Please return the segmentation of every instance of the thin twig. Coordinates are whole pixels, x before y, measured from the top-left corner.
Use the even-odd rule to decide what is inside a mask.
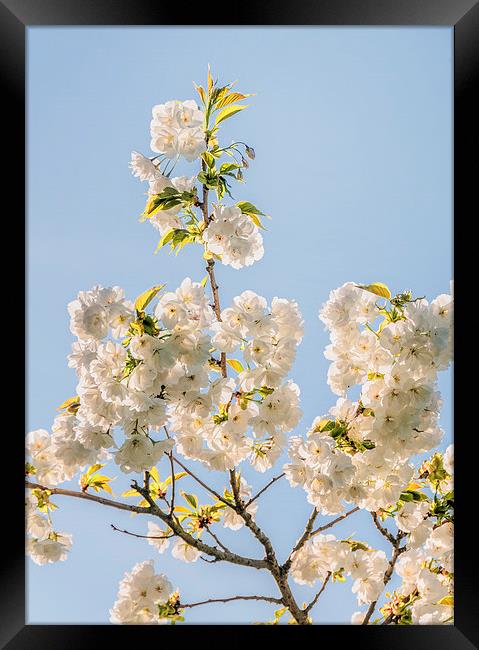
[[[172,494],[170,508],[170,515],[174,512],[176,484],[175,486],[175,476],[172,451],[167,453],[170,463],[171,474]],[[166,424],[163,428],[168,439],[170,439],[170,436]]]
[[[324,581],[320,589],[311,602],[306,608],[304,611],[308,613],[314,606],[325,589],[329,580],[331,577],[332,573],[328,572]]]
[[[173,462],[175,462],[186,471],[186,473],[190,476],[205,489],[213,495],[219,500],[224,503],[230,507],[234,510],[236,510],[235,506],[222,497],[214,490],[207,485],[200,479],[178,459],[172,455]]]
[[[245,509],[247,509],[251,503],[253,503],[260,496],[272,485],[277,481],[284,477],[286,473],[283,473],[275,477],[267,484],[254,496],[244,505]]]
[[[229,549],[223,544],[212,530],[207,526],[206,525],[206,530],[222,549],[228,552],[229,552]]]
[[[209,545],[194,537],[183,528],[178,520],[175,516],[161,510],[158,506],[152,499],[150,494],[135,481],[132,481],[132,487],[138,491],[151,505],[151,513],[159,517],[164,523],[168,525],[172,532],[180,537],[188,544],[201,552],[218,559],[218,561],[227,561],[231,563],[258,569],[269,569],[269,563],[263,559],[256,559],[242,556],[232,552],[223,550]]]
[[[250,596],[237,596],[225,598],[220,598],[210,599],[194,603],[186,604],[181,604],[180,602],[179,609],[189,608],[212,603],[225,603],[240,600],[252,600],[265,601],[278,604],[283,604],[283,601],[279,598],[270,597],[264,596],[257,596],[254,595]]]
[[[346,518],[360,509],[359,507],[355,507],[347,512],[328,523],[321,526],[315,530],[311,533],[311,537],[328,529]]]
[[[376,527],[383,536],[394,546],[396,543],[396,538],[388,531],[386,527],[382,526],[380,522],[379,521],[378,516],[376,512],[370,512],[371,516],[374,522]]]
[[[115,526],[116,525],[110,524],[111,527],[114,531],[123,533],[137,538],[148,539],[152,539],[156,540],[161,539],[168,539],[175,536],[176,535],[170,534],[162,536],[153,536],[137,534],[129,531],[125,529],[120,529]]]
[[[318,514],[316,507],[315,507],[312,512],[308,520],[302,535],[292,550],[282,568],[285,574],[288,573],[292,563],[294,554],[303,547],[308,540],[312,535],[312,528],[315,520]]]
[[[400,554],[405,551],[405,546],[401,548],[400,545],[401,539],[406,535],[400,530],[396,538],[393,537],[393,541],[392,543],[394,548],[392,556],[389,561],[389,565],[384,575],[383,579],[384,587],[389,582],[392,576],[395,564]],[[371,618],[383,589],[382,588],[377,598],[370,605],[363,620],[362,625],[367,625]]]

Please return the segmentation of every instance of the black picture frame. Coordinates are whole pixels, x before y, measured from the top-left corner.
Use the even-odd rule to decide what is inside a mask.
[[[5,110],[2,129],[3,159],[7,162],[3,178],[2,198],[13,197],[13,209],[4,212],[4,223],[15,222],[21,232],[17,246],[4,236],[4,248],[20,259],[14,274],[9,261],[4,306],[4,333],[21,330],[24,323],[19,299],[24,245],[19,197],[25,194],[23,169],[25,164],[25,38],[27,27],[43,25],[414,25],[454,26],[454,233],[456,243],[459,224],[465,229],[475,203],[477,172],[467,159],[479,142],[478,122],[479,106],[474,94],[479,76],[479,3],[474,0],[298,0],[293,3],[244,0],[240,3],[192,5],[185,11],[184,6],[144,0],[0,0],[0,66]],[[12,650],[27,648],[55,650],[97,648],[106,642],[138,644],[153,641],[161,644],[187,641],[236,645],[254,635],[256,642],[267,642],[269,635],[288,635],[289,643],[296,634],[308,635],[307,642],[343,644],[371,649],[392,650],[410,647],[440,650],[479,648],[479,611],[473,522],[476,517],[474,502],[474,440],[477,436],[471,414],[462,417],[464,424],[460,427],[459,416],[474,408],[473,399],[467,403],[460,393],[453,427],[457,430],[456,459],[456,488],[459,494],[458,519],[456,530],[456,621],[454,626],[340,626],[326,625],[298,628],[294,626],[235,626],[233,633],[202,629],[195,625],[177,626],[25,625],[25,568],[22,494],[18,484],[23,462],[23,440],[13,421],[4,420],[4,439],[11,449],[5,446],[2,465],[3,537],[7,547],[2,556],[2,578],[0,582],[0,647]],[[459,254],[454,262],[456,313],[470,295],[463,286],[468,274],[461,271],[464,261],[475,257],[474,236],[461,239]],[[19,387],[22,382],[22,365],[15,350],[8,351],[8,337],[4,341],[4,353],[14,355],[15,362],[4,367],[9,374],[9,385]],[[456,339],[455,382],[464,372],[460,347]]]

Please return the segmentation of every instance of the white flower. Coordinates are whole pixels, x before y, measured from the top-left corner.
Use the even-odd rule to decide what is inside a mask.
[[[428,502],[406,502],[401,508],[394,518],[399,529],[405,532],[412,532],[422,523],[427,512],[428,512],[429,506]]]
[[[36,564],[42,565],[48,563],[53,563],[59,561],[66,561],[68,552],[71,548],[72,544],[72,535],[65,533],[54,532],[47,538],[41,539],[29,538],[27,541],[27,553]]]
[[[129,165],[132,171],[133,175],[139,177],[140,181],[151,181],[154,179],[156,172],[156,168],[152,161],[144,156],[140,153],[133,151],[131,155],[131,161]]]
[[[170,543],[167,538],[168,534],[168,531],[162,530],[160,526],[154,522],[148,521],[148,543],[156,548],[160,552],[158,553],[163,553],[168,547]]]
[[[135,565],[130,573],[126,572],[123,579],[120,583],[117,600],[110,612],[110,622],[120,624],[143,624],[162,623],[158,611],[158,605],[166,603],[173,591],[172,585],[164,574],[155,574],[153,561],[149,560]]]
[[[444,454],[443,459],[443,464],[445,469],[447,473],[453,476],[454,472],[454,448],[452,444],[447,447],[447,448]]]
[[[166,450],[170,449],[173,443],[169,440],[153,443],[149,437],[141,434],[136,434],[127,438],[115,455],[115,462],[119,465],[121,470],[126,473],[137,472],[141,472],[149,469],[154,466],[161,456]]]
[[[367,612],[355,611],[351,617],[351,624],[357,625],[361,625],[363,622]]]
[[[32,513],[27,516],[27,525],[26,527],[27,533],[38,540],[42,540],[48,537],[48,536],[52,531],[51,523],[49,522],[47,518],[37,513]]]
[[[198,158],[200,154],[206,151],[207,147],[203,130],[202,128],[199,127],[195,128],[182,129],[178,137],[178,147],[179,153],[185,157],[190,162]]]
[[[248,216],[242,214],[240,208],[233,206],[228,207],[222,206],[215,206],[213,215],[213,219],[203,233],[203,237],[209,251],[220,256],[223,264],[229,265],[236,269],[251,265],[263,257],[264,252],[262,237],[257,227]]]
[[[454,546],[454,524],[451,522],[446,522],[434,529],[426,542],[425,547],[431,554],[434,558],[452,550]]]
[[[181,154],[190,161],[198,157],[206,148],[205,135],[202,126],[204,119],[203,112],[199,110],[194,100],[188,100],[184,102],[171,101],[153,107],[152,114],[153,118],[150,125],[151,141],[151,147],[153,151],[165,154],[169,159]]]
[[[172,555],[177,559],[188,563],[197,561],[201,554],[196,548],[188,544],[187,542],[180,538],[176,543],[172,550]]]
[[[159,153],[164,153],[169,158],[174,158],[177,154],[179,149],[178,142],[178,133],[176,129],[166,126],[152,126],[151,133],[152,137],[150,145],[153,151]]]

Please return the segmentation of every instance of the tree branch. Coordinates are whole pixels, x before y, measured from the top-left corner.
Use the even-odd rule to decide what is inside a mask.
[[[247,511],[239,493],[239,488],[234,468],[230,473],[230,481],[233,492],[236,508],[232,508],[244,519],[246,525],[265,548],[266,554],[266,560],[261,560],[271,572],[283,596],[283,602],[289,609],[292,615],[298,623],[307,623],[307,617],[298,606],[288,585],[287,576],[283,574],[277,561],[271,541],[257,525]],[[218,321],[221,321],[221,308],[219,298],[219,291],[214,272],[214,259],[208,259],[206,269],[208,274],[213,295],[214,309]],[[202,210],[206,228],[211,220],[208,214],[208,190],[203,183],[203,193]],[[222,377],[227,378],[226,354],[222,351],[220,361]],[[202,166],[203,171],[207,170],[204,160]],[[226,503],[231,507],[233,505]]]
[[[36,489],[47,490],[53,495],[62,495],[92,501],[107,506],[140,514],[152,514],[151,508],[136,506],[113,501],[111,500],[84,492],[80,492],[57,488],[51,488],[27,481],[25,481],[25,487],[28,489]]]
[[[318,514],[316,507],[315,507],[312,512],[309,518],[304,531],[302,535],[292,550],[282,568],[285,573],[288,573],[292,563],[294,554],[303,547],[306,542],[312,535],[312,528],[315,520]]]
[[[383,536],[394,546],[395,546],[396,542],[396,538],[388,531],[386,527],[382,526],[379,520],[378,516],[376,512],[370,512],[371,516],[374,522],[376,527]]]
[[[245,509],[245,505],[240,497],[237,479],[235,470],[230,470],[230,481],[234,496],[238,514],[242,517],[247,527],[251,530],[253,534],[264,547],[266,554],[266,564],[280,590],[282,597],[282,602],[289,610],[291,614],[298,624],[309,624],[307,613],[298,606],[288,583],[288,574],[278,563],[274,549],[269,538],[256,523],[250,513]]]
[[[223,544],[212,530],[207,526],[206,525],[206,529],[211,536],[223,550],[229,552],[229,549]]]
[[[170,462],[171,476],[172,492],[170,508],[170,515],[174,512],[176,485],[175,482],[175,476],[173,459],[173,455],[172,451],[167,453]],[[166,435],[169,440],[170,436],[166,426],[164,426],[164,430]]]
[[[205,554],[214,557],[219,561],[226,561],[231,563],[259,569],[269,568],[269,563],[264,560],[250,558],[241,556],[228,550],[228,551],[223,550],[207,545],[199,539],[195,538],[185,530],[183,528],[178,520],[175,516],[162,511],[154,502],[148,492],[142,488],[134,481],[132,486],[150,503],[152,513],[160,518],[163,522],[167,524],[172,531],[190,545]]]
[[[389,561],[389,565],[383,577],[384,587],[389,582],[392,576],[395,564],[400,554],[405,551],[406,547],[400,548],[401,539],[406,535],[400,530],[396,538],[392,537],[393,541],[392,543],[394,548],[392,556]],[[382,588],[376,600],[371,603],[361,624],[366,626],[371,618],[383,589]]]
[[[315,530],[311,533],[311,537],[324,531],[332,527],[333,526],[359,510],[360,508],[357,506],[340,516],[328,523],[321,526]]]
[[[120,529],[115,526],[116,525],[110,524],[111,527],[114,531],[123,533],[132,536],[136,538],[147,539],[155,539],[153,540],[162,539],[168,539],[175,536],[176,535],[171,534],[160,536],[153,536],[137,534],[129,531],[125,529]]]
[[[212,603],[219,603],[217,602],[225,603],[240,600],[252,600],[265,601],[278,604],[283,604],[282,600],[278,598],[263,596],[259,596],[254,595],[250,596],[237,596],[225,598],[216,598],[189,604],[181,604],[180,602],[179,608],[189,608]]]
[[[286,475],[283,473],[276,477],[275,477],[267,484],[254,496],[244,505],[245,509],[247,509],[251,503],[252,503],[257,499],[272,485]]]
[[[220,501],[224,503],[234,510],[236,511],[235,506],[219,495],[216,491],[211,488],[200,479],[189,469],[179,460],[172,454],[172,458],[174,462],[175,462],[192,478],[206,490],[214,496]]]
[[[304,611],[308,613],[314,606],[325,589],[329,580],[331,577],[332,573],[328,572],[324,581],[320,589],[313,599]]]

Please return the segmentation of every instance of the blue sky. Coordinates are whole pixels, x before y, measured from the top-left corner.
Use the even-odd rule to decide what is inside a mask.
[[[252,202],[274,218],[266,224],[264,259],[250,268],[238,271],[219,265],[217,272],[223,307],[247,287],[266,297],[296,298],[305,319],[305,335],[291,375],[301,388],[303,418],[296,432],[305,431],[315,416],[325,413],[336,402],[326,383],[327,363],[322,352],[329,339],[316,315],[330,290],[350,280],[360,283],[383,281],[395,292],[408,288],[429,298],[448,291],[452,270],[452,30],[447,28],[144,28],[29,28],[28,33],[28,430],[50,427],[58,404],[75,393],[75,375],[65,361],[73,339],[68,326],[67,302],[95,284],[121,285],[131,299],[153,284],[166,282],[171,290],[187,275],[198,281],[205,275],[200,250],[187,249],[177,257],[153,253],[158,237],[151,225],[137,223],[144,204],[145,187],[132,177],[127,166],[132,149],[148,153],[151,107],[166,100],[195,98],[192,81],[204,82],[208,62],[223,83],[238,79],[237,89],[254,93],[249,109],[224,124],[223,143],[241,139],[255,148],[257,156],[234,197]],[[248,568],[200,562],[186,565],[167,553],[160,555],[147,542],[113,532],[109,523],[145,534],[146,520],[75,499],[56,498],[55,528],[73,533],[74,545],[67,562],[40,567],[27,560],[28,623],[105,623],[121,578],[136,562],[149,559],[181,589],[185,602],[239,594],[277,594],[270,575]],[[257,518],[284,558],[301,533],[311,508],[301,491],[280,480],[260,501]],[[188,622],[227,623],[271,620],[275,605],[248,602],[198,607],[188,611]],[[325,623],[347,622],[358,607],[349,582],[329,586],[315,609],[315,621]],[[353,535],[389,552],[366,513],[358,513],[333,529],[337,537]],[[261,548],[246,532],[225,531],[223,538],[240,552],[261,558]],[[439,378],[444,401],[442,423],[446,433],[443,448],[451,439],[451,375],[448,371]],[[257,488],[278,472],[285,458],[270,473],[260,475],[245,467],[244,475]],[[220,473],[211,473],[211,483],[220,489],[225,485]],[[293,586],[299,599],[308,599],[311,589]],[[178,172],[192,175],[197,168],[185,162]],[[125,483],[118,477],[118,493]]]

